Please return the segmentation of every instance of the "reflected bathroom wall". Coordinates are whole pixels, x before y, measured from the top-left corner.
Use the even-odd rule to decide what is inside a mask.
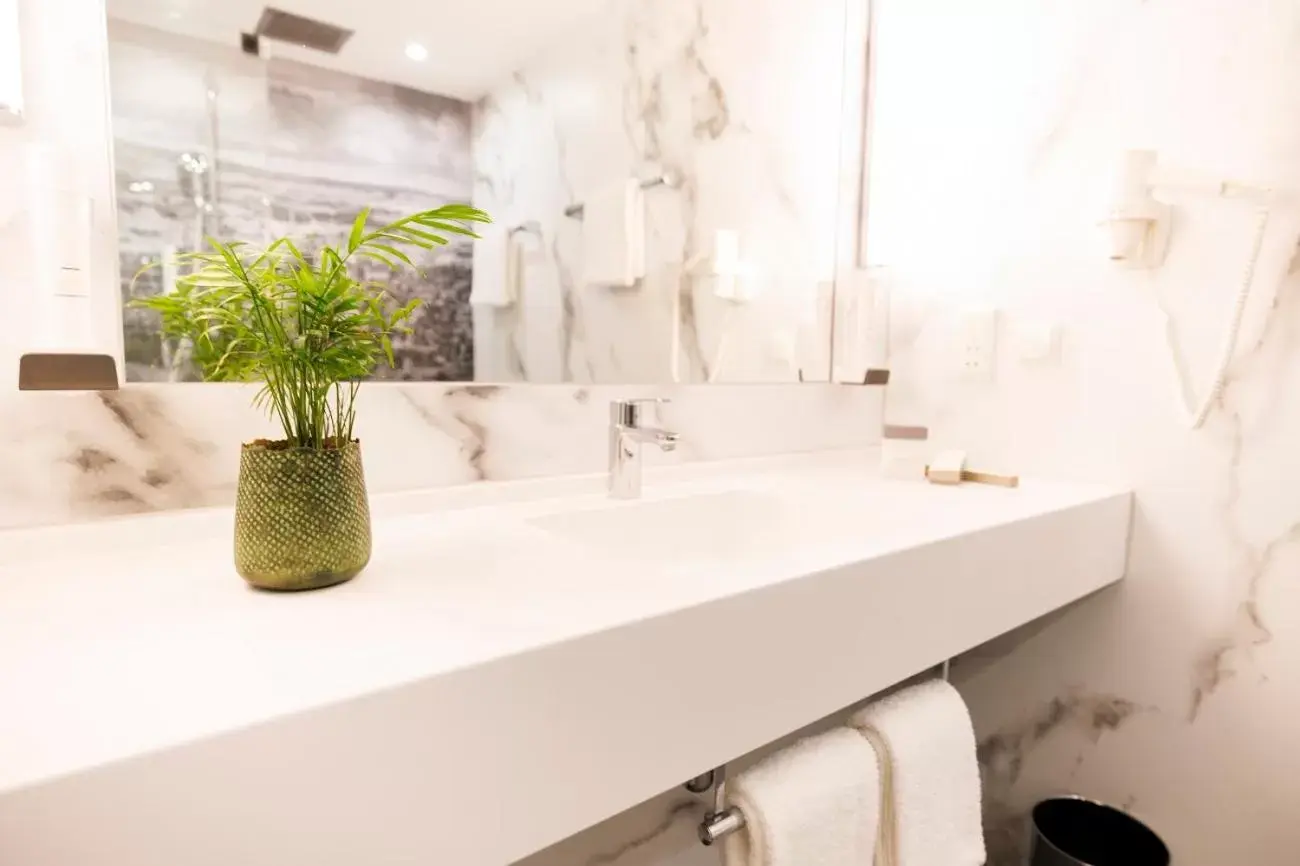
[[[844,6],[838,2],[703,0],[670,3],[639,0],[612,4],[497,86],[475,106],[476,203],[500,220],[495,235],[475,248],[475,266],[510,255],[512,229],[521,251],[522,290],[498,302],[475,305],[478,377],[497,380],[656,381],[803,381],[827,378],[844,62]],[[645,271],[625,286],[601,285],[590,279],[592,204],[630,177],[644,181]]]
[[[165,13],[129,0],[109,0],[111,78],[124,297],[152,293],[174,284],[175,270],[158,266],[131,282],[139,269],[200,245],[206,235],[261,244],[287,233],[306,246],[341,237],[361,206],[387,217],[452,201],[473,202],[495,218],[480,242],[451,244],[423,262],[427,274],[392,277],[393,295],[425,299],[411,338],[398,345],[396,378],[509,382],[647,383],[825,381],[829,378],[845,35],[843,0],[721,0],[568,2],[546,14],[502,0],[518,18],[507,23],[481,12],[457,19],[445,1],[382,0],[382,10],[310,1],[299,12],[355,32],[336,55],[261,36],[257,55],[242,52],[240,34],[258,33],[260,2]],[[133,381],[189,378],[182,347],[162,342],[152,312],[125,310],[126,372]],[[425,60],[403,59],[403,45],[419,34],[429,43]],[[541,26],[537,16],[562,18],[563,26]]]

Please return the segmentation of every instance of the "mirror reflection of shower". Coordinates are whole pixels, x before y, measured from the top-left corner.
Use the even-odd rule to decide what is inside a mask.
[[[218,150],[218,87],[210,71],[206,81],[204,118],[206,123],[203,148],[184,151],[176,158],[176,176],[179,193],[178,213],[182,215],[181,235],[176,246],[169,246],[161,250],[162,292],[174,292],[179,273],[174,259],[178,252],[199,251],[204,247],[205,239],[220,233],[217,205],[217,178],[213,159]],[[192,347],[185,340],[175,344],[160,335],[160,355],[168,381],[177,381],[185,377]]]
[[[177,159],[177,178],[182,200],[193,204],[190,231],[184,241],[186,247],[196,250],[200,248],[204,237],[211,233],[210,218],[215,210],[212,187],[215,181],[207,155],[185,152]]]
[[[202,154],[192,154],[187,152],[182,154],[178,159],[178,180],[183,194],[194,202],[196,207],[210,206],[207,185],[209,175],[210,165],[206,156]]]
[[[181,197],[193,206],[189,236],[182,239],[184,246],[192,250],[201,250],[206,237],[216,232],[217,206],[217,179],[214,163],[214,156],[218,151],[219,144],[218,111],[218,87],[214,76],[209,71],[206,86],[206,106],[205,117],[207,128],[203,150],[182,152],[177,160],[177,179]]]

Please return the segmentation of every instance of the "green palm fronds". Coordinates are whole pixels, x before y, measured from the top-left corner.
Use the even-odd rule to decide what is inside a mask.
[[[466,205],[448,205],[411,215],[373,230],[368,228],[369,208],[358,214],[344,247],[326,246],[309,259],[286,237],[259,251],[241,242],[225,243],[209,238],[210,251],[178,255],[178,262],[187,272],[170,292],[131,302],[159,312],[163,334],[189,344],[191,359],[208,381],[262,381],[257,400],[281,426],[289,446],[314,448],[339,447],[352,440],[358,382],[371,374],[380,359],[393,366],[392,335],[410,332],[408,321],[421,301],[397,305],[382,282],[357,280],[348,270],[350,260],[366,258],[395,270],[414,266],[411,253],[447,244],[449,234],[478,238],[472,224],[491,222],[486,213]]]

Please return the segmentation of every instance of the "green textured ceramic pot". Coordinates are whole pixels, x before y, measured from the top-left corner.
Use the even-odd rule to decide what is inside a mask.
[[[349,580],[363,569],[371,555],[371,525],[359,443],[354,441],[339,449],[274,448],[274,443],[254,443],[243,446],[235,510],[234,558],[238,573],[253,586],[268,590],[293,591],[322,588]]]

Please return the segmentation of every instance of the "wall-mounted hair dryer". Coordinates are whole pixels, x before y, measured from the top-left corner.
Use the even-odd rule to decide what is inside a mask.
[[[1177,379],[1175,384],[1184,403],[1188,422],[1192,429],[1201,428],[1217,404],[1226,386],[1229,367],[1235,355],[1245,311],[1249,301],[1273,205],[1278,197],[1275,189],[1225,179],[1189,178],[1180,181],[1167,178],[1159,181],[1155,176],[1157,154],[1153,151],[1134,150],[1124,152],[1115,175],[1112,210],[1102,224],[1107,228],[1110,258],[1129,267],[1154,269],[1164,263],[1172,224],[1172,207],[1153,198],[1152,189],[1208,194],[1222,198],[1244,198],[1257,204],[1255,226],[1241,279],[1235,290],[1219,355],[1207,387],[1198,398],[1193,389],[1171,324],[1164,329]]]
[[[1157,152],[1148,150],[1131,150],[1123,153],[1115,175],[1111,209],[1101,224],[1107,229],[1108,253],[1110,259],[1131,268],[1155,268],[1163,264],[1168,247],[1171,227],[1171,207],[1154,199],[1152,192],[1152,176],[1157,160]]]

